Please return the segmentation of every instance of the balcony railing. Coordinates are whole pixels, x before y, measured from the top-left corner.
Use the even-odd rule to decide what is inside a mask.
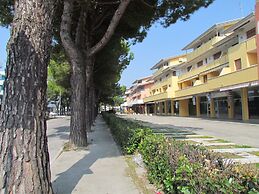
[[[220,76],[210,79],[205,83],[180,90],[176,91],[175,93],[177,98],[196,94],[209,92],[213,91],[218,90],[221,88],[248,82],[254,81],[259,79],[258,74],[258,69],[257,65],[249,67],[248,68],[233,72]]]
[[[168,97],[168,93],[167,92],[163,92],[163,93],[158,94],[144,98],[144,102],[149,102],[156,101],[164,99],[167,99]]]
[[[200,47],[188,54],[187,55],[187,61],[190,61],[196,58],[209,50],[213,48],[213,45],[224,38],[225,37],[214,37],[214,38],[202,45]]]
[[[165,67],[162,67],[155,72],[153,74],[154,78],[155,77],[162,73],[164,69],[165,71],[165,69],[170,67],[167,66],[163,66]]]
[[[185,81],[185,80],[187,81],[189,77],[191,79],[192,77],[199,76],[200,73],[207,71],[211,69],[213,69],[221,65],[228,63],[228,59],[227,55],[225,55],[220,58],[207,65],[204,65],[200,67],[194,69],[189,72],[186,73],[180,76],[179,77],[179,82]]]

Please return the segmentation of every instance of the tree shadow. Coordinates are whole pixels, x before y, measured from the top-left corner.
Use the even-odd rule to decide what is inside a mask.
[[[56,193],[60,193],[65,194],[72,193],[75,188],[84,175],[94,174],[93,173],[90,168],[98,160],[104,158],[110,158],[117,157],[121,156],[121,154],[117,147],[117,146],[112,137],[107,127],[104,122],[98,122],[95,127],[95,131],[89,134],[89,139],[93,140],[87,149],[83,150],[68,152],[66,157],[72,157],[75,153],[77,158],[81,155],[81,159],[78,160],[74,158],[75,161],[70,168],[63,172],[56,175],[56,179],[53,182],[53,188]]]
[[[58,127],[56,127],[52,129],[52,130],[56,131],[50,134],[48,134],[48,138],[58,138],[67,140],[69,139],[69,135],[70,127],[66,125]]]

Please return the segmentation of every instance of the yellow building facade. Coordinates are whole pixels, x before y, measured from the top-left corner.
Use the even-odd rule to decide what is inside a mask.
[[[190,52],[185,56],[180,56],[161,61],[151,69],[157,69],[153,76],[155,82],[151,92],[151,96],[144,99],[147,109],[147,113],[151,113],[163,115],[171,115],[221,118],[249,120],[250,119],[259,119],[259,77],[257,57],[256,36],[256,27],[255,16],[253,13],[242,19],[216,24],[209,29],[194,40],[183,49]],[[170,65],[166,66],[162,64],[170,64],[170,60],[175,62]],[[148,107],[153,107],[154,110],[149,111]],[[163,79],[167,75],[167,79]]]

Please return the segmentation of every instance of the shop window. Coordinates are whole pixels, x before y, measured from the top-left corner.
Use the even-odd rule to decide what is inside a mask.
[[[222,52],[219,52],[213,55],[214,60],[218,59],[219,57],[220,59],[221,53]]]
[[[256,28],[254,28],[246,32],[247,38],[248,39],[256,35]]]
[[[201,67],[203,65],[203,61],[199,61],[197,64],[197,67]]]
[[[236,61],[235,59],[235,69],[236,71],[242,69],[241,64],[241,59],[237,59]]]

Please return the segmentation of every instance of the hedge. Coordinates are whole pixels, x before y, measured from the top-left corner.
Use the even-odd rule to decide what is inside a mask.
[[[142,156],[144,162],[147,169],[149,181],[160,187],[166,193],[202,194],[213,193],[219,194],[242,193],[254,194],[259,192],[259,184],[258,171],[250,166],[238,165],[226,161],[218,154],[208,150],[204,147],[190,144],[182,141],[178,141],[166,138],[162,135],[157,135],[152,133],[152,129],[143,126],[136,122],[120,118],[113,114],[103,113],[103,117],[109,126],[116,141],[120,146],[124,154],[132,154],[135,152],[139,152]]]

